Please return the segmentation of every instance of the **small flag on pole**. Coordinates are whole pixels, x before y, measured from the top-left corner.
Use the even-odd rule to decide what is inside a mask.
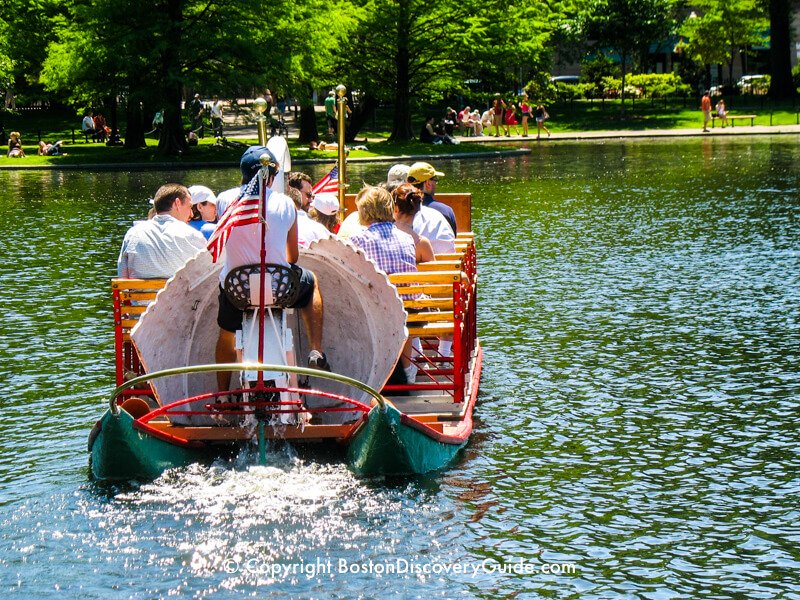
[[[334,166],[329,173],[318,182],[312,189],[312,194],[331,193],[338,193],[338,166]]]
[[[213,262],[217,261],[234,227],[259,223],[259,203],[265,189],[259,172],[235,201],[230,204],[220,219],[216,228],[209,239],[207,246],[212,255]]]

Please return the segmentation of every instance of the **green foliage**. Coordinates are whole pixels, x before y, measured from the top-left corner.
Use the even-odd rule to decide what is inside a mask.
[[[590,83],[596,86],[606,77],[618,77],[620,70],[619,65],[604,53],[600,52],[584,59],[581,65],[581,78],[584,83]]]
[[[537,73],[526,85],[525,89],[532,104],[548,104],[557,99],[559,90],[556,86],[550,79],[550,74],[546,72]],[[565,87],[574,87],[572,86],[562,86]]]
[[[695,0],[693,4],[697,9],[684,20],[679,29],[680,33],[689,40],[680,46],[690,58],[703,65],[727,63],[729,67],[729,80],[733,70],[733,62],[740,51],[755,45],[764,45],[766,41],[764,34],[769,25],[765,12],[765,3],[761,0]]]

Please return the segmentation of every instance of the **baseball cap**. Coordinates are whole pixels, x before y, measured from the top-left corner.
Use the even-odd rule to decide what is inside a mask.
[[[207,187],[200,185],[194,185],[187,188],[191,196],[191,203],[193,206],[204,202],[210,202],[216,205],[217,199],[214,193]]]
[[[387,176],[387,184],[399,183],[406,183],[408,177],[410,166],[403,164],[394,164],[389,170]]]
[[[422,162],[412,164],[409,170],[407,180],[410,183],[422,183],[434,177],[443,177],[444,173],[435,170],[433,166],[428,163]]]
[[[278,166],[277,161],[270,150],[264,146],[251,146],[243,154],[240,161],[240,167],[243,177],[249,181],[253,178],[262,166],[260,158],[263,154],[267,154],[277,170]]]
[[[311,203],[311,206],[321,213],[328,215],[333,215],[337,213],[339,209],[339,203],[337,195],[332,193],[322,193],[316,195]]]

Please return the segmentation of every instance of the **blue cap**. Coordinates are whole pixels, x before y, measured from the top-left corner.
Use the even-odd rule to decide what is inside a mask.
[[[271,151],[264,146],[251,146],[243,154],[240,162],[240,166],[243,177],[248,181],[254,177],[262,166],[260,159],[262,155],[266,154],[270,157],[270,161],[275,164],[277,170],[277,161]]]

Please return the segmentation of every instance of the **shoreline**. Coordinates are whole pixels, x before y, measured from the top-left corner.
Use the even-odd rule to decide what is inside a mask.
[[[516,143],[539,144],[570,141],[574,142],[658,138],[710,138],[779,135],[800,135],[800,125],[758,126],[741,125],[737,128],[732,126],[725,128],[718,127],[705,132],[698,128],[667,130],[637,130],[562,132],[537,140],[535,134],[524,137],[520,135],[502,136],[457,137],[462,144],[485,145]],[[0,164],[0,171],[57,170],[113,171],[118,170],[135,171],[225,168],[237,166],[237,163],[225,161],[196,161],[192,162],[118,163],[46,164],[42,165]],[[348,158],[349,163],[366,163],[399,162],[425,160],[446,160],[487,158],[526,155],[533,151],[529,146],[508,150],[484,150],[456,154],[436,152],[412,155],[402,154],[398,155]],[[336,157],[293,159],[293,165],[330,163]],[[249,139],[254,137],[247,127],[231,133],[230,139]]]

